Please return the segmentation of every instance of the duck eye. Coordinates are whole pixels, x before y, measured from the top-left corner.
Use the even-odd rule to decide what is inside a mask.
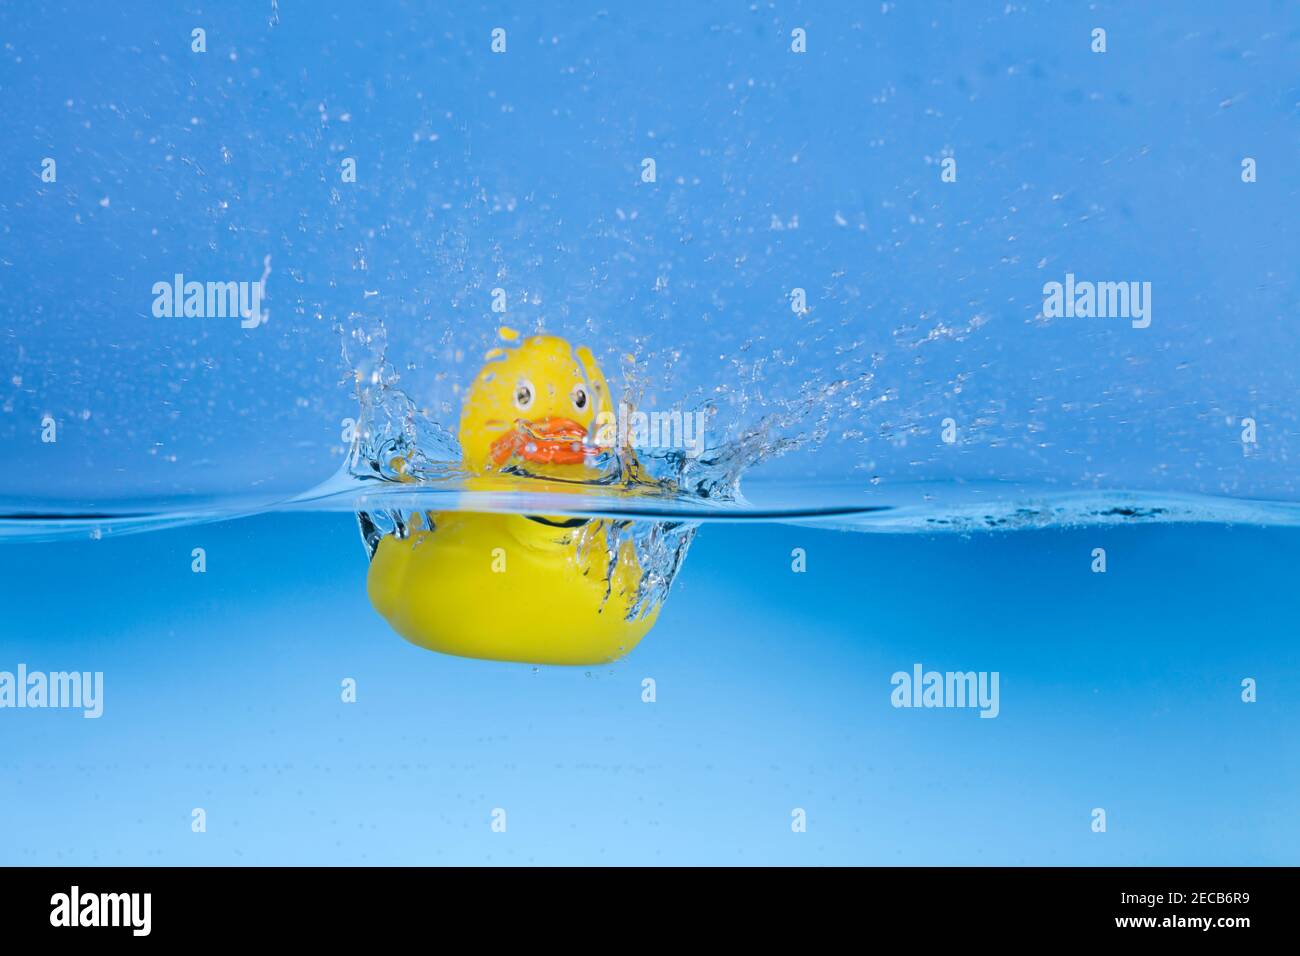
[[[579,384],[574,386],[571,396],[572,401],[576,409],[581,410],[587,406],[588,402],[588,397],[585,385]]]
[[[523,381],[518,384],[514,397],[514,403],[517,408],[522,411],[526,410],[531,406],[534,396],[534,390],[532,384],[527,381]]]

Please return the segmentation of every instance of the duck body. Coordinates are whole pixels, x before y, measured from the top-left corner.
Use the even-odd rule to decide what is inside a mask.
[[[382,537],[373,553],[367,579],[370,602],[400,635],[423,648],[465,657],[544,664],[602,664],[627,655],[654,625],[659,607],[636,608],[642,573],[634,544],[615,521],[554,516],[443,512],[414,516],[406,534]],[[520,465],[532,476],[558,480],[577,490],[598,474],[587,459],[598,452],[587,443],[599,417],[611,408],[608,387],[589,350],[573,348],[554,336],[533,336],[510,348],[493,349],[465,396],[459,431],[464,466],[471,475],[484,476]]]
[[[529,516],[453,512],[433,515],[433,530],[417,529],[404,538],[388,536],[379,543],[368,574],[367,589],[372,604],[399,634],[419,646],[444,653],[481,659],[567,665],[608,663],[627,654],[653,626],[659,609],[632,618],[641,572],[632,543],[626,539],[609,549],[610,522],[594,519],[570,528]]]

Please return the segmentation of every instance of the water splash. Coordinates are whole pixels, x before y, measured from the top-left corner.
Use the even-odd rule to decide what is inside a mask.
[[[864,414],[874,377],[872,370],[827,383],[805,383],[793,401],[779,403],[749,427],[734,427],[737,419],[725,422],[723,441],[708,445],[700,428],[702,448],[637,448],[616,440],[588,458],[589,469],[581,479],[537,475],[513,461],[487,476],[468,473],[461,465],[462,454],[447,425],[418,404],[401,385],[401,376],[389,358],[385,322],[353,313],[346,328],[340,325],[343,362],[350,372],[359,407],[356,432],[348,458],[348,475],[355,482],[453,493],[470,488],[520,496],[548,490],[580,495],[588,508],[611,500],[650,499],[671,507],[700,503],[742,506],[741,480],[746,470],[763,461],[801,447],[817,445],[825,438],[836,404],[847,399]],[[604,548],[609,559],[601,563],[612,575],[621,546],[632,545],[642,572],[628,619],[640,618],[658,606],[666,596],[693,539],[698,521],[591,520],[566,533],[565,544],[576,548],[580,563],[590,548]],[[357,515],[365,550],[372,559],[384,536],[406,537],[412,528],[437,527],[437,517],[401,506],[358,510]],[[624,383],[610,404],[624,415],[655,399],[656,381],[631,354],[620,356]],[[731,405],[744,416],[763,381],[763,359],[737,364],[740,382]],[[719,422],[721,403],[703,398],[690,407],[667,410],[679,421]],[[473,506],[450,499],[447,507],[473,511]],[[513,341],[518,333],[503,329],[503,337]]]

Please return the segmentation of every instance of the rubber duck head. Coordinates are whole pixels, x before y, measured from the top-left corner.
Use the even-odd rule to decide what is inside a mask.
[[[508,345],[490,350],[483,367],[467,390],[459,425],[459,439],[465,467],[477,473],[522,463],[531,471],[557,478],[585,467],[589,457],[602,452],[591,444],[592,426],[612,419],[609,388],[589,348],[573,348],[565,339],[539,334],[522,339],[510,329],[501,329],[501,335]]]

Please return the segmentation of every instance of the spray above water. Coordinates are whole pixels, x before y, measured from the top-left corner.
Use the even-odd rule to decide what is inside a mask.
[[[355,325],[344,334],[343,354],[359,403],[356,436],[348,457],[347,474],[358,483],[386,482],[405,493],[432,495],[491,491],[505,504],[515,495],[522,505],[540,495],[564,494],[563,510],[623,510],[629,500],[656,504],[667,512],[689,514],[698,506],[745,508],[741,477],[754,466],[795,450],[814,448],[826,438],[839,404],[851,405],[863,414],[890,395],[867,399],[874,377],[873,370],[833,381],[804,383],[793,399],[777,403],[750,424],[742,421],[753,400],[746,389],[716,388],[730,402],[707,398],[662,408],[644,362],[622,354],[623,384],[616,394],[598,369],[593,353],[581,346],[571,354],[586,375],[548,390],[572,406],[546,421],[527,418],[528,404],[538,399],[531,379],[510,366],[521,345],[517,331],[501,329],[502,344],[488,349],[481,377],[512,376],[504,388],[514,407],[495,408],[489,445],[482,434],[472,432],[468,449],[453,435],[448,418],[420,405],[402,385],[397,370],[387,357],[387,333],[382,321],[369,326]],[[552,338],[532,335],[521,342],[526,347]],[[580,463],[584,466],[577,472],[549,466]],[[757,386],[761,363],[751,371]]]

